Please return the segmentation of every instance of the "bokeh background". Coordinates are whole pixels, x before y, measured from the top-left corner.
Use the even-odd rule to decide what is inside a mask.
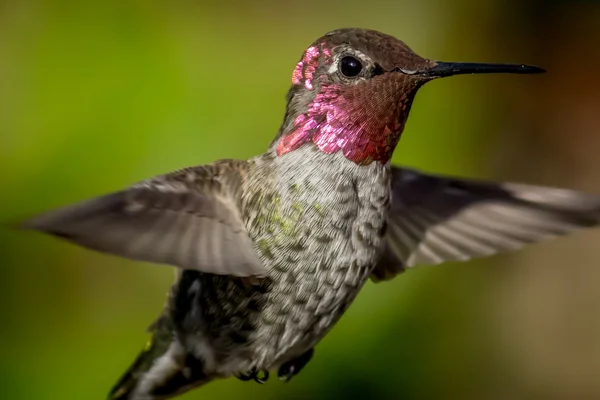
[[[449,174],[562,186],[600,193],[600,1],[504,1],[500,0],[410,1],[281,1],[161,2],[127,1],[80,2],[11,0],[0,3],[0,220],[8,221],[114,190],[153,175],[222,158],[247,158],[265,150],[282,120],[291,73],[304,48],[328,30],[349,26],[375,28],[403,39],[422,56],[449,61],[491,61],[529,63],[549,69],[543,76],[464,76],[434,82],[420,91],[394,162]],[[600,399],[600,230],[592,230],[486,260],[415,269],[388,283],[368,285],[338,325],[317,348],[314,360],[287,386],[273,379],[265,386],[231,380],[217,382],[182,396],[181,400],[234,398],[339,399],[352,397],[390,399]],[[173,269],[93,253],[43,235],[5,230],[0,231],[0,399],[102,399],[147,341],[146,327],[157,316],[173,278]]]

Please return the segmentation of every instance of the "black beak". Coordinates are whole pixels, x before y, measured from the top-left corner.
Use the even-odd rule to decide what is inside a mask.
[[[544,69],[534,66],[507,64],[470,63],[450,62],[438,62],[431,68],[418,72],[419,75],[434,78],[465,74],[505,73],[518,74],[529,74],[542,73],[546,72]]]

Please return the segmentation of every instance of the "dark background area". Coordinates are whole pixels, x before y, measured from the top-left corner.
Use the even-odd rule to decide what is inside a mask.
[[[447,174],[561,186],[600,193],[600,1],[383,1],[221,2],[218,6],[189,1],[153,2],[111,0],[97,3],[16,1],[0,2],[0,218],[7,222],[123,187],[146,177],[221,158],[247,158],[264,151],[280,125],[292,71],[306,46],[329,30],[351,26],[373,28],[401,38],[422,56],[448,61],[487,61],[523,63],[544,66],[550,72],[539,76],[490,75],[454,77],[427,85],[419,94],[393,162]],[[600,399],[600,230],[591,230],[486,260],[415,269],[386,284],[369,284],[335,329],[318,345],[314,360],[287,386],[273,379],[265,386],[229,379],[192,391],[180,399],[255,398],[323,398]],[[40,234],[0,230],[0,399],[102,399],[146,342],[146,328],[160,311],[174,274],[172,269],[94,253]]]

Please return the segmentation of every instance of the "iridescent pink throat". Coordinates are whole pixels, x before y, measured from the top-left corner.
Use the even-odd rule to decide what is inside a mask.
[[[406,90],[408,85],[412,90],[411,84],[407,85],[407,77],[396,73],[387,73],[353,85],[322,84],[317,94],[304,113],[297,116],[291,129],[281,137],[276,150],[279,156],[290,152],[311,141],[323,152],[331,154],[341,150],[346,158],[358,164],[369,164],[375,160],[385,164],[389,161],[400,138],[412,99],[412,93]],[[313,75],[316,69],[314,61],[319,52],[309,49],[294,72],[293,79],[294,84],[303,84],[308,91],[313,89]]]

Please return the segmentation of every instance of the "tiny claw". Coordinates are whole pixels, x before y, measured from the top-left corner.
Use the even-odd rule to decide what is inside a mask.
[[[302,370],[311,359],[314,353],[314,349],[311,349],[306,352],[298,357],[289,361],[285,363],[279,368],[278,375],[279,379],[284,382],[288,382]]]
[[[283,366],[279,371],[279,379],[284,382],[289,382],[295,374],[295,369],[294,365],[290,365],[288,366]]]
[[[263,370],[259,371],[254,367],[246,374],[242,374],[234,376],[239,380],[244,381],[248,381],[253,380],[258,383],[262,384],[266,383],[269,378],[269,371],[267,370]],[[262,376],[258,376],[260,372],[262,372]]]
[[[269,371],[267,370],[262,370],[262,377],[259,377],[258,372],[254,375],[254,379],[256,383],[262,384],[266,383],[269,378]]]
[[[254,377],[246,374],[242,374],[240,375],[236,375],[235,377],[240,380],[243,381],[248,381],[254,379]]]
[[[252,368],[248,373],[244,374],[236,375],[236,378],[242,381],[249,381],[254,379],[255,381],[257,374],[256,368]]]

